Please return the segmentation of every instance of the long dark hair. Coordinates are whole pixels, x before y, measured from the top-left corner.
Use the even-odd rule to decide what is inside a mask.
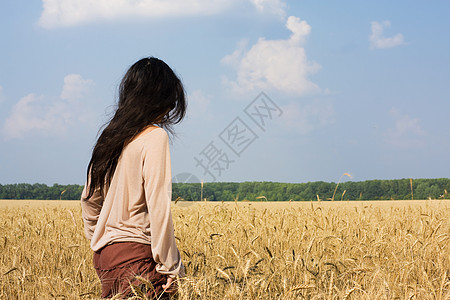
[[[91,159],[88,166],[87,173],[89,188],[87,199],[91,197],[98,188],[103,195],[104,188],[109,186],[120,156],[124,147],[139,133],[149,125],[157,125],[164,128],[171,133],[173,133],[171,126],[181,121],[185,115],[186,109],[185,91],[180,80],[166,63],[154,57],[140,59],[129,68],[121,82],[119,89],[119,99],[117,108],[111,120],[105,124],[93,150]]]

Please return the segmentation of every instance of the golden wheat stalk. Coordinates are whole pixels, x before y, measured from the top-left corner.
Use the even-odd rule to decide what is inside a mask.
[[[332,196],[331,201],[334,201],[334,198],[338,187],[341,181],[344,176],[349,176],[347,177],[352,178],[352,176],[348,173],[343,173],[339,179]]]

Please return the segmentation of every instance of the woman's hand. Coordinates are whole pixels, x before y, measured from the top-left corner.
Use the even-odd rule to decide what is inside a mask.
[[[177,285],[173,278],[167,276],[167,280],[166,284],[163,284],[162,286],[165,292],[171,294],[176,292],[177,290]]]

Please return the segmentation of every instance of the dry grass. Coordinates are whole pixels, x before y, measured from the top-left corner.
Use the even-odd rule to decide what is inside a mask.
[[[177,240],[187,271],[187,276],[181,280],[180,299],[442,299],[450,299],[450,216],[449,201],[419,201],[409,202],[387,201],[368,202],[274,203],[198,203],[190,206],[180,201],[173,209]],[[91,263],[92,254],[83,234],[79,203],[54,201],[10,202],[0,200],[0,299],[97,298],[100,292],[100,285]]]

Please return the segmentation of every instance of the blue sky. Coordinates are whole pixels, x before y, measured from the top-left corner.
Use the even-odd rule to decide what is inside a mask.
[[[48,0],[27,2],[7,0],[0,3],[0,184],[17,183],[84,184],[86,167],[100,126],[107,121],[114,107],[118,83],[129,66],[144,56],[156,56],[167,62],[184,81],[189,101],[188,117],[176,128],[177,134],[171,144],[173,176],[188,173],[206,181],[275,181],[282,182],[337,181],[345,171],[353,176],[347,180],[449,177],[449,173],[450,51],[450,1],[343,1],[221,0],[126,1]]]

